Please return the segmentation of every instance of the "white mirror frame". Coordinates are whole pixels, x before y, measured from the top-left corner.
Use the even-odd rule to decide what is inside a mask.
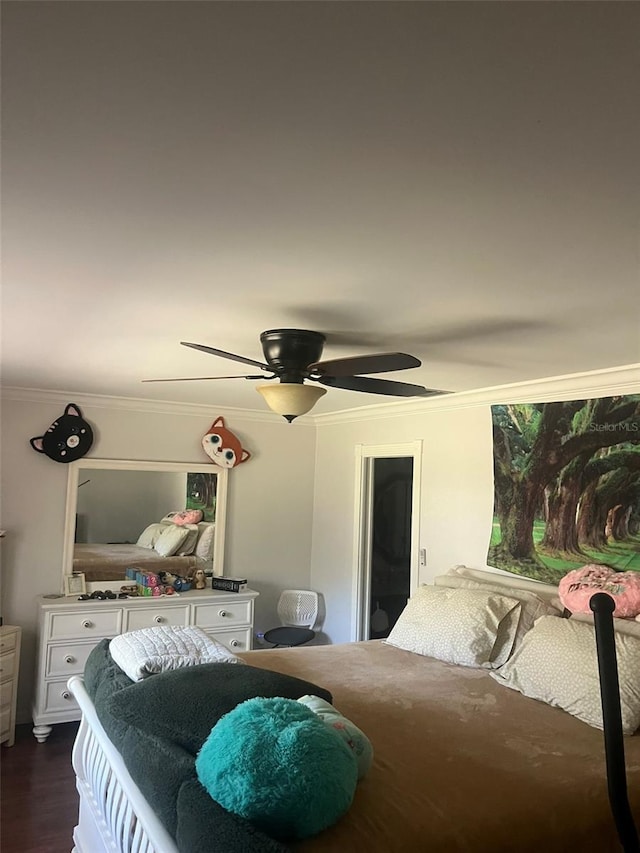
[[[62,590],[64,591],[65,578],[72,574],[78,489],[79,483],[79,471],[86,469],[171,472],[182,473],[204,473],[217,475],[215,533],[213,559],[214,575],[222,575],[224,570],[224,555],[228,478],[228,470],[209,463],[173,462],[98,459],[85,457],[68,465],[67,495],[65,515],[62,572]]]

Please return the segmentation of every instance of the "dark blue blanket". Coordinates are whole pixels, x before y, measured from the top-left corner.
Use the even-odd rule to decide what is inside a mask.
[[[94,649],[87,660],[84,676],[85,684],[105,731],[120,753],[132,777],[167,830],[174,838],[181,853],[284,853],[289,849],[256,829],[252,824],[228,812],[212,799],[198,781],[195,769],[195,757],[216,721],[242,701],[258,696],[296,699],[311,693],[332,702],[332,695],[318,685],[279,673],[244,665],[214,663],[185,668],[152,676],[140,682],[132,682],[113,661],[109,652],[109,640],[103,640]]]

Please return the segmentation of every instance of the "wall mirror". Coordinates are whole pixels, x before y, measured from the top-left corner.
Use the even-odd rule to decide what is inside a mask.
[[[217,575],[223,574],[223,568],[228,472],[211,464],[91,459],[84,458],[68,465],[68,476],[63,555],[63,580],[75,571],[83,573],[89,588],[101,585],[113,588],[124,581],[126,568],[131,565],[154,572],[166,571],[184,578],[200,567]],[[178,529],[167,518],[171,512],[200,508],[205,516],[199,524]]]

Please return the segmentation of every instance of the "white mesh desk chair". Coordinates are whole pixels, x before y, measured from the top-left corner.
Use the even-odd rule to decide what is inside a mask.
[[[318,614],[318,595],[315,591],[303,590],[283,590],[277,605],[277,612],[282,624],[281,626],[268,630],[264,635],[264,639],[276,647],[289,647],[298,646],[308,642],[314,638],[315,634],[313,630]]]

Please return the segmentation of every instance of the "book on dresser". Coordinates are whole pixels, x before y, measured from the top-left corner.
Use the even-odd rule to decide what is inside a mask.
[[[240,592],[248,588],[248,583],[246,579],[218,576],[213,576],[211,580],[212,584],[212,589],[233,592],[235,593]]]
[[[40,597],[38,604],[38,643],[35,694],[33,709],[34,735],[39,742],[45,742],[53,724],[79,720],[81,716],[80,709],[67,686],[68,679],[73,675],[82,675],[85,663],[92,649],[103,639],[109,639],[128,631],[162,625],[183,626],[197,626],[234,653],[249,651],[253,645],[254,599],[259,595],[255,590],[245,589],[238,593],[218,590],[192,591],[168,597],[136,597],[127,599],[85,600]]]

